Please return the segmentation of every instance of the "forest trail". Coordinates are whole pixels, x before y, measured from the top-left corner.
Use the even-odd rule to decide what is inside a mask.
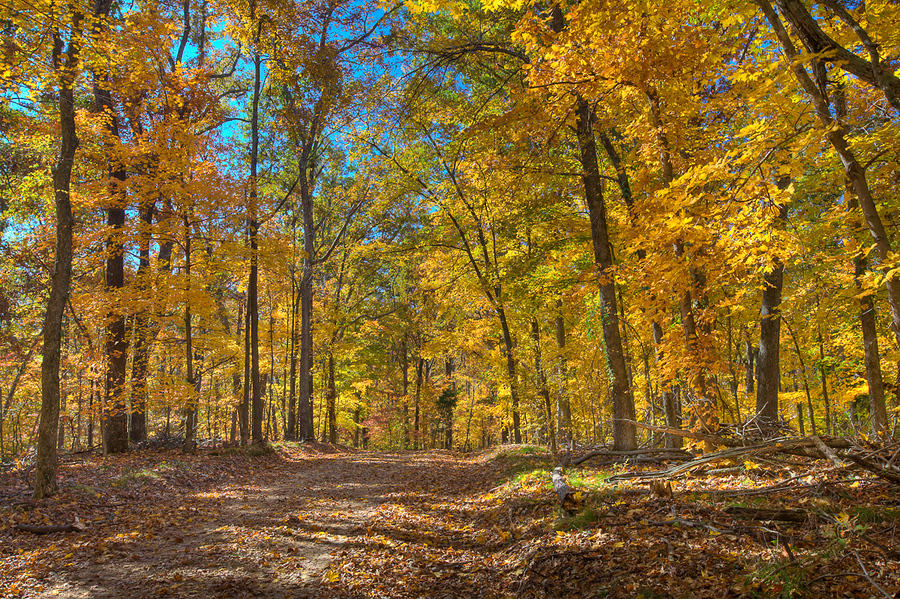
[[[852,477],[827,466],[798,481],[795,475],[777,494],[766,491],[788,475],[748,462],[740,473],[700,474],[672,479],[673,495],[654,495],[641,481],[610,481],[624,467],[589,464],[568,470],[569,482],[583,493],[584,504],[575,516],[562,514],[548,477],[554,461],[544,449],[526,446],[506,446],[470,455],[438,451],[380,453],[355,451],[324,445],[281,444],[260,456],[234,449],[183,454],[179,451],[138,451],[120,456],[68,456],[61,470],[61,493],[34,504],[21,471],[0,471],[0,594],[2,598],[314,597],[349,599],[612,597],[869,597],[900,592],[900,562],[890,548],[896,547],[900,510],[895,489],[884,481]],[[793,508],[811,516],[802,522],[763,522],[741,519],[728,511],[735,505],[766,509]],[[15,529],[18,524],[44,525],[72,523],[76,516],[88,526],[84,531],[37,535]]]
[[[60,496],[39,505],[30,504],[23,480],[0,478],[0,492],[13,506],[0,512],[4,525],[0,537],[0,597],[316,597],[331,594],[321,588],[322,581],[335,578],[326,572],[335,552],[361,546],[369,525],[381,505],[438,497],[443,501],[477,490],[480,483],[466,463],[445,452],[411,453],[337,452],[326,445],[324,454],[283,447],[274,455],[250,457],[242,455],[214,455],[182,456],[179,451],[140,453],[100,461],[97,457],[64,467]],[[37,535],[12,530],[13,523],[53,524],[71,522],[76,515],[89,526],[84,532]]]

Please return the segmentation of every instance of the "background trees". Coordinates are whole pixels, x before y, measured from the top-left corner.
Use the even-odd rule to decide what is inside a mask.
[[[676,443],[635,427],[635,422],[713,430],[720,426],[791,427],[812,432],[894,434],[897,424],[895,221],[897,211],[896,6],[889,3],[593,2],[554,5],[454,2],[383,6],[355,0],[308,2],[205,2],[11,5],[4,10],[2,125],[3,344],[0,452],[12,455],[37,439],[45,492],[52,492],[53,447],[81,448],[102,438],[105,451],[121,451],[152,436],[217,437],[256,442],[279,437],[381,447],[475,447],[498,442],[607,442],[626,450],[641,441]],[[44,208],[53,196],[57,221],[49,222]],[[46,322],[26,316],[38,304]],[[71,294],[65,279],[71,252]]]

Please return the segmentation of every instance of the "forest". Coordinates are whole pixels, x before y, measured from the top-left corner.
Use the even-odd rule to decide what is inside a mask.
[[[900,5],[890,0],[137,0],[2,0],[0,15],[0,597],[242,596],[379,597],[894,597],[900,588]]]

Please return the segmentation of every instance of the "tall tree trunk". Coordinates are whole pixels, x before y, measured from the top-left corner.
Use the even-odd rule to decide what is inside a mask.
[[[887,415],[877,333],[875,304],[873,298],[873,294],[864,292],[862,279],[868,268],[868,260],[865,252],[861,249],[854,257],[854,283],[857,291],[860,313],[860,320],[864,349],[864,359],[868,389],[870,420],[873,434],[877,437],[887,435]],[[857,215],[858,202],[849,181],[846,182],[848,202],[847,206],[854,232],[863,229]],[[834,93],[836,117],[842,120],[846,118],[848,112],[846,98],[843,87],[839,85]]]
[[[760,339],[757,372],[756,417],[766,425],[773,425],[778,421],[779,415],[778,394],[779,388],[780,352],[781,305],[784,269],[784,265],[779,256],[774,256],[771,270],[763,274],[763,287],[760,321]],[[787,206],[780,206],[779,221],[784,223],[787,218]]]
[[[420,354],[417,358],[416,372],[415,395],[414,416],[413,437],[414,449],[420,449],[420,402],[423,379],[423,371],[424,361]]]
[[[558,412],[557,422],[559,431],[559,441],[565,443],[572,439],[571,410],[567,387],[568,369],[565,353],[566,337],[564,320],[562,314],[562,300],[557,297],[556,306],[555,330],[557,346],[559,353],[558,365],[559,387]]]
[[[149,364],[148,332],[149,320],[146,308],[135,314],[132,372],[131,417],[130,440],[136,444],[147,439],[146,425],[147,393],[147,376]],[[139,257],[139,263],[135,279],[135,285],[142,294],[146,294],[151,287],[149,283],[150,269],[150,252],[151,232],[155,202],[151,200],[141,208],[140,218],[141,222]]]
[[[290,327],[290,341],[289,372],[288,377],[289,383],[286,439],[293,441],[297,439],[297,418],[296,407],[297,399],[296,390],[297,368],[297,341],[298,337],[297,324],[297,318],[299,306],[299,298],[296,294],[297,290],[292,270],[291,281],[291,304]]]
[[[822,336],[820,331],[817,338],[819,351],[819,369],[823,402],[825,407],[826,431],[829,435],[834,432],[830,401],[827,386],[827,374],[825,360],[824,346]]]
[[[125,185],[127,174],[123,166],[113,157],[113,149],[119,142],[119,127],[107,76],[103,73],[94,73],[94,93],[96,110],[104,117],[108,150],[108,182],[109,203],[107,207],[107,225],[110,229],[105,240],[106,252],[105,284],[107,292],[111,294],[107,323],[105,350],[107,366],[106,377],[106,396],[103,425],[104,453],[119,453],[128,451],[128,419],[125,400],[125,384],[127,360],[127,347],[125,317],[121,303],[120,291],[124,286],[124,259]],[[99,19],[109,18],[112,0],[99,0],[96,5],[96,14]]]
[[[258,301],[258,228],[257,213],[258,209],[257,184],[258,151],[259,145],[259,128],[258,123],[262,56],[257,52],[254,57],[254,82],[250,123],[251,135],[249,205],[248,230],[250,249],[250,260],[248,290],[248,303],[247,307],[249,327],[251,403],[251,437],[254,444],[263,443],[263,425],[264,413],[262,391],[260,385],[259,356],[259,339],[258,322],[259,318]]]
[[[403,435],[403,449],[408,449],[410,445],[409,409],[408,400],[408,389],[409,385],[408,368],[408,351],[407,336],[404,332],[400,345],[400,353],[399,358],[401,374],[402,392],[402,399],[401,408]]]
[[[861,253],[854,257],[854,280],[859,296],[859,317],[863,337],[865,370],[868,387],[869,408],[872,431],[875,436],[883,436],[887,434],[887,415],[881,367],[877,333],[875,307],[871,294],[863,294],[861,279],[867,269],[867,261],[865,256]]]
[[[633,399],[628,389],[626,367],[620,332],[614,281],[612,272],[613,262],[600,174],[593,131],[593,113],[587,101],[579,97],[577,105],[577,133],[585,194],[589,213],[599,289],[602,327],[605,346],[613,408],[613,443],[616,450],[630,450],[636,448],[636,432],[634,423],[635,413]]]
[[[783,320],[792,339],[796,354],[803,374],[802,379],[809,415],[811,434],[817,434],[816,427],[816,423],[812,400],[808,382],[807,371],[806,365],[801,351],[797,337],[794,333],[787,320]]]
[[[667,426],[675,428],[680,428],[682,419],[674,391],[668,381],[660,381],[661,395]],[[663,329],[655,319],[652,323],[652,330],[654,338],[654,343],[657,349],[657,364],[660,365],[664,362],[664,353],[662,349],[663,337]],[[668,448],[678,448],[682,447],[682,438],[678,436],[666,433],[665,436],[665,446]]]
[[[299,370],[298,375],[300,390],[298,399],[299,407],[299,435],[301,440],[314,439],[312,391],[312,356],[313,348],[312,325],[313,274],[315,247],[315,235],[313,215],[312,194],[308,181],[307,164],[301,164],[301,173],[300,180],[303,221],[304,248],[305,254],[300,289],[301,325]]]
[[[745,343],[745,392],[748,397],[754,393],[755,385],[754,365],[757,352],[756,348],[752,345],[748,331]]]
[[[328,438],[330,443],[337,444],[336,411],[336,398],[335,375],[335,369],[333,352],[329,348],[328,355],[328,377],[327,400],[327,409],[328,429],[329,433]]]
[[[184,289],[185,295],[184,320],[185,336],[185,381],[188,388],[188,396],[185,402],[184,411],[184,439],[182,448],[184,452],[194,452],[196,445],[195,437],[197,414],[193,360],[193,336],[192,323],[191,294],[192,239],[190,215],[186,213],[184,217],[184,233],[185,285]]]
[[[359,394],[357,391],[356,403],[354,407],[353,418],[354,425],[353,442],[354,448],[359,448],[360,444],[361,415],[361,399]]]
[[[515,355],[514,342],[509,328],[505,310],[502,305],[497,304],[496,309],[498,317],[500,321],[505,350],[504,353],[511,398],[514,442],[519,445],[522,441],[520,419],[518,386],[517,373],[517,364]]]
[[[53,63],[59,73],[58,107],[61,145],[52,173],[56,214],[56,235],[55,256],[49,297],[43,324],[43,342],[41,372],[41,406],[38,430],[33,497],[37,500],[56,493],[58,487],[56,478],[57,468],[56,436],[59,417],[60,398],[59,373],[63,314],[71,284],[73,221],[70,188],[71,176],[78,139],[76,135],[74,89],[79,66],[82,15],[76,11],[72,18],[70,41],[63,64],[61,38],[57,29],[54,39]]]
[[[238,405],[238,426],[241,446],[247,445],[250,437],[249,418],[249,337],[247,333],[247,321],[244,308],[244,297],[238,303],[237,334],[238,342],[243,341],[243,350],[241,363],[243,376],[235,372],[233,379],[233,389],[240,398]]]
[[[545,407],[545,415],[551,450],[555,455],[558,449],[557,444],[556,431],[554,426],[553,407],[550,397],[546,375],[544,371],[542,362],[541,343],[539,324],[536,318],[533,318],[531,324],[533,341],[535,345],[535,371],[540,395],[544,399]]]

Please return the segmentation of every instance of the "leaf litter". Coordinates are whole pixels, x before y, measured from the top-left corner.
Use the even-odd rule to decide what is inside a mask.
[[[514,597],[875,597],[900,593],[900,563],[896,554],[900,498],[889,484],[873,478],[850,478],[825,466],[780,488],[782,472],[754,461],[717,473],[690,474],[669,480],[670,493],[653,492],[639,479],[608,481],[623,467],[582,465],[566,473],[578,492],[579,508],[574,514],[560,510],[550,482],[551,456],[503,448],[466,456],[443,451],[380,453],[282,443],[275,452],[259,456],[201,451],[196,456],[161,450],[104,458],[89,456],[62,465],[60,495],[41,502],[31,502],[21,472],[0,472],[0,597],[327,597],[346,598],[479,597],[504,599]],[[76,521],[85,529],[39,535],[16,529],[17,525],[54,525]],[[753,519],[788,513],[794,521]],[[629,473],[653,467],[627,466]]]

